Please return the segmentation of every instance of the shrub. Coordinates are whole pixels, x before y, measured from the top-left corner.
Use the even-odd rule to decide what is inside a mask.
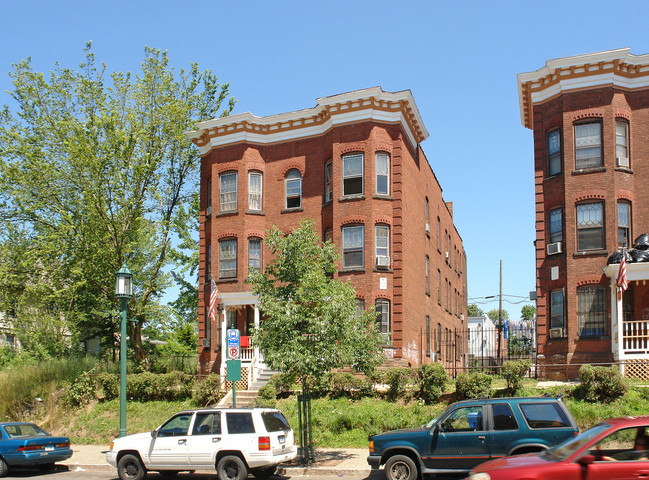
[[[221,383],[221,379],[219,375],[215,374],[211,374],[206,377],[196,382],[192,394],[192,399],[195,404],[200,407],[203,407],[211,405],[216,405],[222,397],[220,389]]]
[[[415,374],[412,368],[392,368],[394,369],[385,370],[382,374],[383,380],[388,386],[387,398],[392,401],[396,400],[398,398],[408,399],[407,390],[408,385],[412,384]]]
[[[186,374],[180,372],[176,372],[165,374],[153,374],[149,372],[145,372],[127,376],[127,394],[129,398],[139,401],[166,400],[178,400],[190,398],[192,396],[193,382],[193,378]]]
[[[503,363],[502,376],[506,379],[507,387],[506,387],[508,394],[515,395],[520,388],[524,377],[531,366],[531,362],[528,360],[520,360],[516,361],[507,361]]]
[[[462,373],[457,376],[456,381],[456,394],[458,400],[484,397],[489,396],[491,391],[492,377],[483,372],[473,372],[471,373]]]
[[[78,377],[64,386],[63,395],[63,400],[66,405],[76,407],[86,404],[91,400],[95,398],[95,384],[89,372],[85,372]]]
[[[119,395],[119,384],[120,382],[119,375],[103,372],[97,376],[97,382],[103,393],[105,400],[111,400],[117,398]]]
[[[333,398],[337,398],[344,397],[352,399],[359,399],[373,394],[373,386],[371,381],[365,376],[356,376],[348,372],[343,372],[339,373],[333,373],[329,375],[330,387],[330,396]]]
[[[609,403],[625,395],[628,388],[628,384],[620,374],[618,368],[614,366],[609,367],[584,365],[579,369],[579,377],[582,384],[575,390],[575,395],[582,398],[588,402],[598,402]]]
[[[423,400],[427,405],[438,401],[442,394],[446,383],[448,379],[447,373],[442,364],[438,363],[434,363],[432,364],[422,364],[418,369],[417,374],[417,378],[419,390],[419,398]]]

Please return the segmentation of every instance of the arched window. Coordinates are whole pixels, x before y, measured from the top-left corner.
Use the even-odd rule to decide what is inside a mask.
[[[286,206],[287,209],[296,208],[301,208],[302,192],[302,176],[298,169],[292,169],[287,174],[285,178]]]

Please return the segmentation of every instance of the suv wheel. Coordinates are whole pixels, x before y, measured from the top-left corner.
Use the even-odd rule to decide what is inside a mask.
[[[253,469],[252,472],[253,476],[258,480],[265,480],[274,475],[276,471],[277,467],[275,464],[274,466],[257,468]]]
[[[414,462],[410,457],[403,455],[395,455],[388,459],[385,465],[385,473],[387,480],[416,480],[418,476],[418,471]]]
[[[218,462],[217,469],[217,473],[220,480],[244,480],[247,478],[248,474],[246,466],[242,460],[237,456],[229,455],[224,457]]]
[[[120,480],[143,480],[146,475],[146,471],[140,459],[136,455],[126,454],[119,460],[117,468]]]

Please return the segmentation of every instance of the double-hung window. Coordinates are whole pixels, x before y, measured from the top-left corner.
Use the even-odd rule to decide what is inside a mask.
[[[207,182],[206,193],[206,215],[210,215],[211,214],[212,202],[212,182],[210,178]]]
[[[254,269],[259,271],[261,268],[261,238],[248,238],[248,270],[250,271]]]
[[[286,202],[286,208],[288,209],[301,207],[302,191],[302,177],[300,172],[296,169],[292,169],[287,174],[285,180]]]
[[[581,169],[593,167],[598,167],[602,165],[601,144],[601,124],[597,122],[575,125],[575,165],[576,169]]]
[[[616,166],[629,168],[628,136],[628,126],[627,122],[620,120],[615,121],[616,141]]]
[[[579,333],[580,336],[601,336],[605,334],[606,311],[606,287],[600,286],[586,286],[577,288],[578,311]]]
[[[223,279],[230,278],[235,278],[237,275],[237,239],[224,239],[219,242],[220,251],[219,254],[219,278]]]
[[[238,176],[236,172],[232,172],[228,173],[220,174],[220,211],[222,212],[237,211],[237,180]]]
[[[548,166],[548,176],[553,176],[561,173],[562,169],[561,156],[561,143],[560,130],[556,129],[548,133],[547,138],[548,160],[547,158]]]
[[[562,234],[563,231],[562,226],[562,208],[556,208],[549,211],[550,240],[550,243],[555,243],[563,241]]]
[[[364,154],[352,154],[343,156],[342,160],[343,166],[343,196],[363,194],[363,166]]]
[[[390,300],[378,298],[375,303],[376,318],[377,326],[381,335],[382,341],[386,344],[390,343],[391,338],[390,319]]]
[[[556,290],[551,292],[550,297],[550,328],[564,328],[564,294],[563,290]]]
[[[618,202],[617,206],[618,226],[618,247],[630,248],[631,209],[631,205],[626,202]]]
[[[333,163],[330,159],[325,165],[324,175],[325,177],[325,186],[324,184],[325,191],[325,195],[324,202],[327,203],[332,201],[333,197]]]
[[[249,190],[248,188],[249,196],[249,210],[258,211],[262,211],[262,198],[263,180],[263,176],[261,172],[249,172]]]
[[[587,250],[600,249],[604,248],[604,230],[603,207],[603,203],[589,203],[577,205],[577,235],[578,251]]]
[[[389,195],[390,191],[389,185],[390,169],[390,154],[383,152],[377,152],[375,158],[376,163],[375,167],[376,183],[376,195]]]
[[[364,225],[356,225],[354,226],[347,226],[342,228],[343,246],[343,268],[364,267]]]
[[[375,225],[375,253],[377,260],[377,265],[381,264],[378,259],[380,257],[389,257],[389,226],[385,225]]]

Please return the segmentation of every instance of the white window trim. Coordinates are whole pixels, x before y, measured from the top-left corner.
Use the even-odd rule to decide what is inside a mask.
[[[344,155],[342,158],[342,189],[343,197],[353,196],[358,195],[363,195],[365,190],[364,187],[364,153],[353,153],[355,154]],[[345,160],[357,156],[361,157],[361,170],[360,175],[348,176],[345,175]],[[350,179],[359,178],[360,176],[361,182],[361,192],[357,193],[345,193],[345,180]]]
[[[391,157],[389,153],[385,152],[376,152],[375,157],[375,193],[378,195],[390,195],[390,179],[391,167],[390,163],[391,161]],[[387,174],[385,175],[387,178],[386,186],[387,188],[387,192],[379,192],[378,189],[379,181],[378,164],[379,156],[384,156],[387,160]]]
[[[255,211],[259,211],[263,210],[263,173],[256,171],[250,171],[248,177],[248,189],[249,197],[248,206],[249,210]],[[252,192],[252,181],[253,177],[259,177],[260,179],[259,192]],[[259,208],[254,208],[253,205],[255,203],[253,200],[253,196],[258,198]]]

